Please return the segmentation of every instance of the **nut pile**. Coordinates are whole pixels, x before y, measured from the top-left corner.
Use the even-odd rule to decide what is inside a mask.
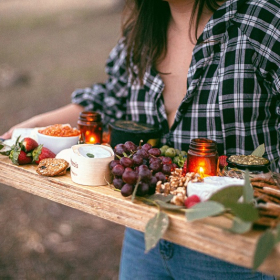
[[[174,195],[171,201],[171,203],[176,205],[183,206],[185,201],[187,197],[187,186],[189,182],[202,182],[203,180],[200,176],[199,174],[193,172],[189,172],[184,176],[182,173],[182,168],[176,168],[171,174],[169,177],[167,182],[163,183],[161,182],[163,181],[158,181],[156,185],[156,193],[166,195],[170,194]]]

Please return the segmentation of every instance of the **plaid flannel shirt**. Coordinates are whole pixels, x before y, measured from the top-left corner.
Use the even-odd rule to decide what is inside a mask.
[[[137,81],[132,81],[132,75],[126,68],[126,49],[125,38],[121,39],[111,53],[108,59],[106,69],[108,80],[103,84],[95,84],[91,87],[76,90],[72,95],[72,102],[84,106],[86,110],[100,111],[103,115],[103,120],[105,124],[118,119],[123,119],[146,123],[161,127],[163,132],[162,139],[162,144],[166,143],[182,150],[187,150],[191,139],[201,137],[207,138],[217,141],[219,154],[250,154],[255,148],[264,143],[266,148],[266,156],[271,162],[271,169],[279,172],[279,157],[280,153],[279,140],[280,61],[280,3],[276,0],[228,0],[216,11],[205,27],[194,49],[187,81],[187,92],[177,111],[174,123],[169,130],[162,92],[164,88],[164,84],[159,74],[151,67],[145,71],[143,86]],[[137,73],[137,65],[132,65],[131,69]]]

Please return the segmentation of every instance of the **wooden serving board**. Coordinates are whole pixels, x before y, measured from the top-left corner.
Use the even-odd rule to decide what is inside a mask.
[[[0,183],[7,185],[56,202],[88,213],[122,225],[143,231],[149,219],[157,213],[157,208],[145,204],[140,201],[131,202],[130,198],[123,198],[120,193],[107,186],[93,187],[79,185],[72,182],[69,170],[65,176],[57,177],[45,177],[37,174],[35,170],[37,165],[29,165],[21,166],[13,165],[9,159],[5,156],[0,156]],[[246,234],[241,235],[231,233],[223,228],[229,228],[231,224],[230,220],[225,217],[208,218],[200,221],[192,222],[187,222],[183,213],[171,212],[167,212],[170,219],[170,225],[164,237],[164,239],[195,250],[241,266],[252,267],[252,261],[257,240],[262,232],[261,230],[253,230]],[[278,246],[260,267],[260,271],[276,275],[280,275],[280,246]]]

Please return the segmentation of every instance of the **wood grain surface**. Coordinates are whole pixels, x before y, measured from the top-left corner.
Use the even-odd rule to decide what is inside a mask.
[[[157,208],[145,204],[137,200],[133,202],[128,198],[122,197],[120,193],[107,186],[97,187],[83,186],[72,182],[69,170],[66,175],[59,177],[45,177],[37,174],[35,170],[37,165],[29,165],[21,166],[13,165],[7,157],[0,155],[0,183],[22,190],[27,192],[85,212],[119,224],[139,230],[144,231],[147,221],[157,213]],[[253,230],[246,234],[241,235],[231,233],[225,229],[230,227],[231,221],[225,217],[208,218],[200,221],[192,222],[187,222],[184,214],[175,212],[167,212],[170,219],[170,225],[164,237],[164,239],[195,250],[241,266],[252,267],[252,261],[257,240],[263,230]],[[259,270],[271,274],[280,275],[280,246],[277,246],[272,253],[261,266]]]

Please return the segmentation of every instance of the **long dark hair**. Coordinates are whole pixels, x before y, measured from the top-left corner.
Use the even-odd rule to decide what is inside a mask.
[[[171,16],[171,14],[168,2],[161,0],[126,0],[126,6],[124,12],[122,30],[123,34],[127,39],[127,45],[128,51],[127,64],[129,68],[130,61],[137,65],[139,73],[137,75],[141,82],[142,81],[145,71],[150,64],[154,68],[158,62],[165,57],[167,50],[167,32],[168,26]],[[197,41],[197,34],[198,24],[204,8],[205,7],[214,12],[219,7],[218,3],[222,0],[194,0],[194,4],[190,21],[191,26],[195,25],[195,38]],[[191,39],[191,30],[190,28],[189,33]],[[136,79],[136,74],[132,71],[134,74]]]

